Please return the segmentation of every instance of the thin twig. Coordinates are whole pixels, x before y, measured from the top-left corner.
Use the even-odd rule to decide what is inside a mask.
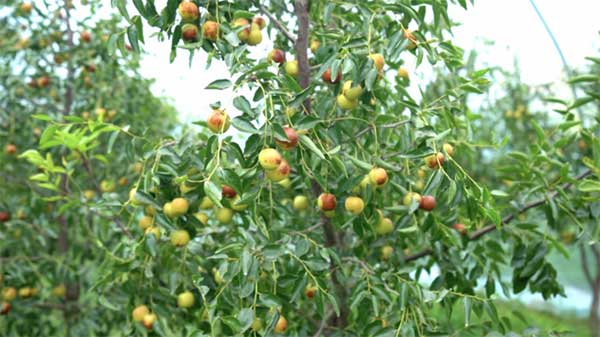
[[[262,13],[266,15],[269,19],[275,26],[292,44],[296,44],[296,40],[294,37],[285,27],[280,21],[271,14],[265,6],[255,1],[254,3],[259,9]]]
[[[314,337],[320,337],[321,334],[324,330],[325,329],[330,318],[332,313],[331,311],[328,311],[323,317],[321,321],[318,329],[313,336]]]

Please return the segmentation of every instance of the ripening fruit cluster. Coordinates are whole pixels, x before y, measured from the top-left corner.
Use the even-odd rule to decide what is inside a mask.
[[[181,38],[185,43],[198,42],[200,30],[199,25],[201,17],[200,9],[193,1],[185,0],[179,4],[178,12],[182,22],[181,31]],[[266,25],[265,19],[259,16],[254,16],[251,22],[245,18],[235,18],[231,24],[232,28],[237,31],[237,35],[240,41],[252,46],[260,44],[263,40],[262,31]],[[219,39],[221,30],[220,23],[210,19],[205,19],[202,25],[202,37],[207,40],[215,42]]]
[[[12,286],[5,286],[1,289],[0,296],[0,315],[8,315],[13,306],[13,302],[18,300],[16,299],[25,300],[36,297],[40,294],[38,288],[29,286],[25,286],[18,289]],[[50,290],[50,295],[57,298],[61,299],[66,296],[66,288],[64,284],[59,284]],[[4,275],[0,274],[0,284],[3,280],[3,276]]]
[[[266,27],[266,23],[263,17],[258,16],[253,17],[251,22],[245,18],[235,18],[231,26],[236,29],[239,40],[251,46],[254,46],[259,44],[263,41],[262,30]]]

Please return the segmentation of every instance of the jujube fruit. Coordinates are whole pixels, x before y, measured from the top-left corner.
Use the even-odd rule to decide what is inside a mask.
[[[425,195],[424,197],[423,195],[419,204],[419,208],[425,211],[430,211],[434,209],[436,205],[436,202],[434,197],[430,195]]]
[[[318,206],[321,210],[326,211],[330,211],[335,209],[337,205],[337,201],[335,195],[334,195],[330,193],[322,193],[318,198]]]

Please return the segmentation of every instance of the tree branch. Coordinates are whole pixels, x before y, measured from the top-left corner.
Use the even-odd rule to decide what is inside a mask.
[[[310,86],[310,78],[311,74],[310,65],[308,59],[308,39],[310,27],[309,16],[309,0],[296,0],[295,5],[295,13],[297,17],[298,25],[298,36],[295,42],[295,49],[299,70],[298,81],[303,90]],[[310,113],[310,99],[307,99],[304,103],[305,114]]]
[[[258,7],[261,12],[266,15],[269,19],[275,26],[292,44],[296,44],[296,40],[292,34],[286,29],[284,25],[271,14],[265,6],[261,4],[257,1],[254,1],[254,5]]]
[[[558,194],[558,190],[548,193],[546,198],[540,199],[527,204],[521,208],[516,212],[505,217],[501,221],[502,226],[506,225],[514,219],[517,215],[525,212],[533,208],[537,207],[546,203],[546,201],[555,198]],[[493,231],[497,228],[495,224],[490,224],[472,233],[469,237],[469,241],[474,241]],[[422,251],[412,255],[406,256],[404,259],[405,262],[410,262],[433,253],[433,249],[427,248]],[[592,170],[587,170],[574,178],[575,181],[581,180],[592,174]],[[560,188],[564,190],[572,187],[573,181],[562,185]]]
[[[323,317],[321,321],[318,329],[313,336],[314,337],[320,337],[322,332],[323,332],[327,325],[327,323],[329,320],[331,316],[332,312],[330,311],[328,311]]]

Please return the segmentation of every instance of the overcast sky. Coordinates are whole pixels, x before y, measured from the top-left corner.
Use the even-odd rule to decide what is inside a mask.
[[[487,53],[481,55],[480,60],[490,64],[512,68],[514,56],[518,58],[524,81],[533,84],[538,84],[564,80],[563,66],[551,40],[528,0],[512,0],[492,1],[476,0],[475,6],[466,11],[457,6],[451,7],[451,17],[464,24],[454,30],[454,43],[468,51],[474,48],[480,50],[484,39],[495,41],[494,45],[485,49]],[[169,43],[149,38],[145,46],[147,53],[142,63],[142,72],[145,76],[156,78],[157,82],[153,89],[158,94],[171,97],[180,113],[181,120],[186,121],[205,119],[209,111],[208,104],[220,100],[233,116],[237,113],[230,103],[234,96],[229,91],[205,90],[206,85],[214,80],[229,76],[225,65],[215,61],[209,71],[205,69],[206,55],[199,53],[195,56],[192,68],[188,66],[187,51],[181,50],[179,56],[172,65],[168,63],[169,53]],[[569,64],[574,68],[585,64],[584,56],[597,55],[600,44],[600,21],[597,16],[600,11],[600,0],[571,0],[567,2],[552,0],[537,0],[537,4],[556,37]],[[408,60],[409,71],[414,72],[412,84],[414,92],[418,92],[418,86],[427,82],[428,76],[427,67],[414,69],[414,62]],[[262,44],[251,48],[256,55],[265,55],[273,47],[269,39],[264,39]]]

